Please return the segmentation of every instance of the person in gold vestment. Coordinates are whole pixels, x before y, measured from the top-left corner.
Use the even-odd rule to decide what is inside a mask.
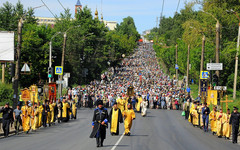
[[[127,106],[127,110],[126,110],[122,113],[124,120],[124,124],[125,130],[124,134],[128,136],[130,136],[130,132],[132,125],[132,121],[136,118],[135,115],[134,110],[133,112],[132,106],[129,102]]]
[[[115,102],[112,109],[110,110],[109,117],[110,129],[111,135],[119,135],[119,123],[123,123],[123,120],[121,111],[118,107],[116,102]]]
[[[21,108],[22,112],[22,123],[23,131],[27,133],[29,133],[31,127],[30,126],[31,115],[32,111],[32,107],[29,106],[29,102],[27,101],[26,101],[24,106]]]

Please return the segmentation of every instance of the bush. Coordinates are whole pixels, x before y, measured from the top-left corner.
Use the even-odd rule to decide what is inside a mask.
[[[0,106],[2,106],[7,102],[9,102],[12,106],[13,91],[12,84],[6,84],[0,83]]]

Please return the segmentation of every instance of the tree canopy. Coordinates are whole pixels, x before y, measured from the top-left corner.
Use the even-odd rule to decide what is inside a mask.
[[[49,43],[54,34],[61,32],[56,37],[52,39],[52,58],[53,66],[60,66],[61,62],[63,45],[63,35],[66,31],[67,36],[64,69],[64,72],[68,72],[71,73],[70,84],[84,84],[95,79],[99,79],[102,72],[104,72],[109,66],[107,62],[110,62],[110,66],[116,66],[122,58],[122,54],[129,55],[132,53],[137,44],[136,42],[140,37],[136,29],[133,18],[131,17],[124,18],[122,22],[117,26],[116,30],[111,31],[99,20],[93,18],[90,8],[85,7],[77,12],[76,18],[73,19],[68,9],[57,18],[54,27],[44,25],[38,26],[33,11],[24,10],[23,6],[19,1],[15,6],[7,2],[0,7],[0,30],[5,31],[12,31],[17,32],[17,24],[22,15],[28,12],[24,19],[22,37],[21,62],[26,62],[30,64],[31,74],[29,75],[21,75],[20,80],[21,87],[27,87],[33,84],[47,81],[47,75],[49,56]],[[86,68],[88,70],[88,74],[85,78],[83,72]],[[8,74],[8,82],[12,82]],[[58,78],[55,75],[55,80]]]
[[[152,29],[150,34],[146,36],[149,39],[154,39],[154,48],[158,56],[165,65],[167,69],[171,74],[175,74],[175,66],[176,62],[175,55],[176,48],[175,47],[177,43],[178,47],[178,63],[180,75],[186,75],[187,61],[187,48],[189,44],[191,48],[190,51],[190,61],[191,67],[190,74],[190,78],[196,81],[199,79],[200,63],[202,40],[203,34],[206,38],[205,49],[204,68],[206,69],[206,63],[215,62],[216,36],[216,19],[219,20],[220,26],[220,62],[223,63],[224,69],[223,71],[220,71],[220,85],[226,85],[230,87],[233,87],[234,68],[236,49],[238,30],[238,19],[233,12],[229,12],[232,10],[236,12],[236,14],[240,15],[240,4],[239,0],[196,0],[198,1],[187,3],[184,9],[181,10],[172,17],[163,17],[158,28],[156,29]],[[201,8],[197,10],[194,9],[197,4]],[[240,87],[240,80],[238,84],[238,90]]]

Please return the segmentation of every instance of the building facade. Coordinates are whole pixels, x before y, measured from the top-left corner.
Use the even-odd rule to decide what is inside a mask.
[[[56,22],[57,19],[56,18],[46,17],[35,17],[37,20],[38,25],[50,25],[53,29]],[[101,17],[102,20],[100,21],[104,22],[104,23],[109,30],[113,30],[115,29],[117,25],[117,21],[109,21],[103,20],[103,17]],[[75,6],[75,15],[76,15],[78,11],[82,10],[82,5],[80,1],[81,0],[78,0]],[[95,18],[98,19],[98,14],[97,9],[95,13]]]

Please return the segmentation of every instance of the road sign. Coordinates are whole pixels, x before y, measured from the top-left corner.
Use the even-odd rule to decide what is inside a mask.
[[[223,63],[207,63],[207,70],[223,70]]]
[[[214,90],[222,90],[222,86],[214,86]]]
[[[175,69],[179,69],[178,65],[176,63],[175,65]]]
[[[55,74],[58,75],[62,75],[63,73],[63,67],[61,66],[55,66]]]
[[[62,81],[58,80],[57,79],[56,84],[64,84],[65,81],[63,79]]]
[[[24,63],[24,65],[22,69],[21,68],[21,72],[30,72],[30,69],[28,65],[26,64],[28,63]]]
[[[209,72],[207,71],[201,71],[200,78],[201,79],[208,79],[209,75]]]
[[[214,90],[221,90],[226,91],[227,90],[227,86],[214,86]]]
[[[227,86],[223,86],[222,88],[225,92],[227,90]]]

